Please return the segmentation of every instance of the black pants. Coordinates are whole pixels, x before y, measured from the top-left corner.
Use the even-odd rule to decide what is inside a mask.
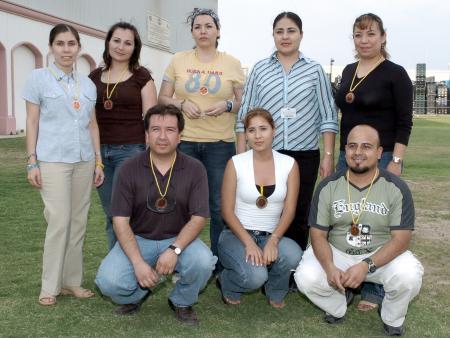
[[[309,231],[308,222],[308,218],[310,207],[320,164],[320,150],[297,151],[281,150],[279,152],[293,157],[299,165],[300,173],[300,189],[297,204],[296,214],[294,219],[287,231],[285,236],[292,239],[297,242],[303,250],[305,250],[308,242]]]

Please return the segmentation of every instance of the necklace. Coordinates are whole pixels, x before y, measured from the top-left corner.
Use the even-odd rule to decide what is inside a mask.
[[[158,211],[162,211],[166,208],[168,203],[166,198],[165,197],[167,194],[168,189],[171,179],[174,165],[177,155],[176,151],[173,160],[171,164],[169,176],[164,192],[165,193],[162,193],[158,180],[156,176],[153,164],[151,150],[150,153],[149,159],[152,172],[158,191],[160,196],[156,201],[154,205]]]
[[[367,199],[371,191],[374,182],[378,174],[378,168],[377,168],[373,177],[367,193],[361,205],[361,200],[360,202],[360,209],[357,215],[357,217],[355,220],[353,213],[351,209],[351,204],[352,204],[351,200],[350,187],[349,170],[347,170],[347,176],[346,174],[347,180],[348,202],[349,203],[351,218],[352,216],[352,222],[350,230],[351,235],[356,236],[358,236],[360,231],[358,226],[361,215],[363,214]]]
[[[79,99],[80,95],[80,89],[78,76],[73,72],[73,77],[75,81],[75,85],[76,89],[74,94],[72,96],[72,107],[77,111],[81,108],[81,104]],[[48,69],[57,81],[62,87],[66,94],[70,96],[70,89],[68,83],[64,82],[62,77],[59,77],[58,75],[52,68],[48,67]]]
[[[260,209],[261,209],[265,208],[268,204],[268,199],[264,196],[263,191],[264,191],[264,187],[262,184],[260,187],[260,194],[256,200],[256,206]]]
[[[128,67],[125,67],[120,76],[119,79],[114,85],[111,91],[112,92],[109,92],[110,78],[110,72],[111,68],[108,69],[108,76],[106,90],[106,100],[104,100],[104,106],[105,110],[110,110],[112,109],[114,105],[112,100],[111,99],[113,93],[117,86],[122,80],[125,74],[128,69]]]
[[[380,58],[369,71],[369,72],[354,85],[357,73],[358,70],[360,65],[360,61],[359,61],[354,74],[349,90],[345,97],[345,101],[350,104],[354,101],[355,97],[354,91],[364,80],[380,63],[384,61],[384,58],[381,56]]]

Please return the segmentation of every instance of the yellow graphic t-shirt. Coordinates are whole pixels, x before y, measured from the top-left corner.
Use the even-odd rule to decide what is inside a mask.
[[[171,62],[166,70],[163,80],[174,84],[176,98],[181,100],[186,99],[196,104],[202,113],[203,112],[217,102],[225,100],[232,100],[234,97],[234,89],[243,87],[245,78],[239,61],[235,58],[223,52],[218,52],[214,60],[209,63],[201,63],[198,59],[195,50],[190,50],[176,53],[173,57]],[[226,112],[217,117],[203,115],[198,119],[189,119],[185,114],[185,128],[182,135],[182,140],[199,142],[234,141],[234,127],[236,118],[235,113],[230,113]]]

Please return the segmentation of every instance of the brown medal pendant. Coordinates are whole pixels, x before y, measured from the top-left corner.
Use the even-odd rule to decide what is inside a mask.
[[[199,90],[200,94],[203,95],[207,95],[208,93],[209,92],[207,87],[206,86],[202,86]]]
[[[81,105],[79,101],[77,100],[73,100],[72,105],[75,110],[79,110],[81,107]]]
[[[351,227],[350,231],[351,235],[356,236],[358,236],[360,232],[359,229],[359,228],[356,224],[352,224]]]
[[[104,106],[105,110],[110,110],[112,109],[114,105],[112,100],[108,99],[104,101]]]
[[[155,203],[155,207],[159,210],[164,210],[167,206],[167,200],[163,197],[161,197],[157,199]]]
[[[268,201],[266,197],[261,195],[257,198],[256,202],[256,206],[260,209],[262,209],[266,207],[268,203]]]
[[[354,101],[355,97],[354,93],[352,92],[348,92],[345,97],[345,101],[350,104],[351,103]]]

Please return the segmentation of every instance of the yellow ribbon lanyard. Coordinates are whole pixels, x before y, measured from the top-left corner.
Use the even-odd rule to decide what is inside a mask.
[[[108,100],[110,100],[114,91],[119,83],[121,82],[124,76],[128,69],[128,67],[125,67],[120,76],[119,79],[114,85],[111,91],[112,92],[109,92],[110,78],[110,70],[112,69],[108,69],[108,76],[106,90],[106,96]]]
[[[360,79],[356,85],[354,85],[355,77],[356,79],[357,72],[359,68],[360,63],[359,61],[353,77],[349,90],[349,92],[354,92],[354,91],[364,80],[380,63],[384,61],[384,59],[385,58],[381,57],[380,58],[377,62],[362,79]]]
[[[54,77],[58,83],[58,84],[62,85],[63,90],[67,93],[66,94],[70,96],[70,88],[68,84],[64,82],[62,77],[61,77],[50,67],[48,67],[48,69]],[[72,72],[76,86],[76,90],[74,95],[72,96],[72,100],[75,101],[79,101],[80,93],[80,88],[79,83],[78,76],[76,76],[75,72]]]
[[[170,183],[173,170],[175,161],[177,157],[177,153],[175,152],[174,158],[171,164],[169,176],[165,189],[164,194],[162,192],[157,178],[155,172],[152,159],[152,154],[150,150],[150,164],[153,176],[159,193],[161,197],[161,198],[165,198],[166,194],[167,194],[168,188]]]

